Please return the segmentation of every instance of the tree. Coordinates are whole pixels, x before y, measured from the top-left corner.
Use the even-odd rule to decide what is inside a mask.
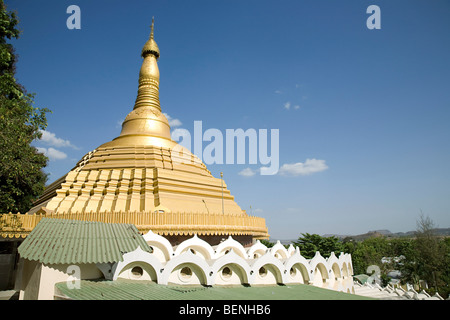
[[[17,59],[12,45],[6,41],[19,37],[20,32],[17,28],[18,20],[15,12],[8,12],[3,0],[0,0],[0,151],[0,213],[11,212],[20,212],[24,213],[30,209],[33,201],[43,192],[47,176],[41,169],[46,166],[48,158],[38,152],[36,148],[30,145],[32,141],[41,137],[40,131],[46,128],[47,124],[46,113],[51,111],[46,108],[34,107],[34,94],[27,93],[24,87],[15,80],[15,64]]]
[[[450,237],[447,237],[441,241],[441,244],[445,253],[444,260],[444,268],[442,271],[441,276],[441,280],[443,284],[439,289],[439,292],[442,297],[449,297],[450,295]]]
[[[398,267],[402,274],[402,283],[411,283],[417,286],[421,286],[419,280],[425,280],[429,287],[428,290],[431,295],[437,292],[444,297],[448,296],[449,292],[450,270],[449,266],[450,260],[450,238],[442,239],[435,234],[435,229],[434,222],[427,216],[421,214],[417,222],[417,228],[415,234],[415,239],[411,242],[411,246],[407,250],[403,249],[403,254],[405,257],[403,263]]]
[[[439,239],[435,233],[434,228],[435,230],[434,222],[427,216],[426,218],[422,213],[417,221],[416,242],[416,250],[418,254],[416,261],[421,268],[421,272],[420,276],[430,284],[434,286],[435,290],[441,285],[440,280],[441,271],[445,269],[445,253],[444,248],[441,244]]]
[[[387,256],[387,250],[388,246],[384,237],[374,237],[372,238],[368,238],[363,241],[358,243],[354,245],[354,249],[349,253],[352,255],[352,259],[354,274],[365,274],[368,267],[372,265],[376,265],[382,268],[381,260],[383,256]]]
[[[324,237],[314,234],[305,233],[305,234],[298,238],[297,242],[292,243],[300,249],[301,255],[308,259],[313,258],[317,250],[324,257],[329,257],[332,251],[336,253],[334,254],[338,254],[343,251],[343,247],[342,243],[338,238],[334,236],[330,237]]]

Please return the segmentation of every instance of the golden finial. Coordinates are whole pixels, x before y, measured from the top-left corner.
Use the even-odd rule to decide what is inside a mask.
[[[144,56],[148,54],[152,54],[158,59],[160,55],[158,46],[157,45],[155,40],[154,39],[154,17],[152,17],[152,20],[150,37],[146,44],[145,44],[141,54],[143,58]]]
[[[154,17],[152,17],[151,31],[150,38],[151,39],[155,38],[154,37]]]

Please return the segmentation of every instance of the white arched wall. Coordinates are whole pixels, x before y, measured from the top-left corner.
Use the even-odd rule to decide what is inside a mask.
[[[235,253],[245,259],[248,257],[247,253],[244,248],[239,242],[235,240],[230,236],[226,240],[222,242],[216,247],[215,252],[215,259],[219,258],[224,255],[232,249]]]
[[[309,284],[311,281],[311,271],[309,263],[310,262],[300,255],[298,248],[295,252],[289,259],[285,261],[285,269],[287,272],[286,283],[294,283]]]
[[[341,252],[338,259],[339,261],[339,265],[341,269],[342,279],[342,283],[344,288],[348,288],[350,292],[354,293],[353,279],[352,275],[353,275],[352,263],[350,254],[345,254]]]
[[[287,250],[280,242],[281,241],[277,241],[277,242],[270,250],[271,254],[276,258],[282,260],[287,259],[289,256],[289,254]]]
[[[341,291],[337,289],[339,288],[338,287],[343,285],[343,280],[339,266],[337,262],[334,262],[331,266],[330,281],[330,285],[334,290]]]
[[[206,285],[207,281],[206,276],[203,269],[199,266],[193,263],[183,263],[176,266],[172,271],[168,277],[167,284],[188,285]]]
[[[240,264],[231,263],[221,267],[216,274],[216,276],[213,281],[213,285],[220,286],[227,286],[247,284],[246,275],[245,271]]]
[[[213,284],[220,285],[232,285],[249,284],[250,272],[251,270],[249,265],[246,260],[239,255],[235,253],[232,248],[231,251],[224,255],[214,262],[214,263],[211,267],[212,276],[214,279]],[[230,276],[224,274],[224,269],[228,267],[231,272]]]
[[[122,278],[137,280],[149,280],[154,281],[159,283],[158,271],[162,269],[162,265],[158,258],[154,254],[144,251],[139,247],[134,251],[130,252],[123,255],[123,261],[119,262],[113,266],[113,280],[117,280],[119,277]],[[143,274],[141,277],[137,277],[132,274],[131,271],[134,267],[138,267],[142,268]]]
[[[328,273],[326,269],[326,266],[322,263],[317,263],[315,266],[313,273],[313,277],[312,284],[315,286],[324,288],[328,288],[329,284],[328,279],[329,281]]]
[[[257,240],[255,244],[254,244],[248,249],[247,253],[247,257],[250,259],[255,259],[265,255],[268,250],[268,248],[258,240]]]
[[[290,244],[287,250],[288,251],[288,255],[289,257],[293,255],[294,253],[295,255],[296,250],[292,244]]]
[[[209,260],[214,258],[215,253],[212,247],[205,241],[197,237],[197,235],[195,235],[189,239],[184,241],[176,247],[174,252],[174,256],[178,256],[185,252],[190,251],[194,254],[201,256],[205,260]]]
[[[310,280],[310,277],[307,269],[306,266],[300,263],[297,263],[292,265],[288,270],[287,268],[287,283],[290,283],[295,284],[293,283],[302,284],[309,284]]]
[[[353,269],[351,261],[349,262],[347,262],[346,265],[347,265],[348,273],[349,275],[353,275]]]
[[[141,261],[136,261],[130,263],[122,268],[122,269],[118,275],[118,278],[133,280],[141,280],[152,281],[157,283],[157,277],[156,270],[154,270],[153,266],[148,263]]]
[[[315,256],[311,259],[310,264],[311,268],[310,272],[312,272],[312,284],[315,286],[325,288],[330,288],[330,274],[327,261],[321,256],[319,252],[316,252]]]
[[[285,283],[285,269],[283,264],[280,260],[276,258],[268,251],[265,255],[255,260],[251,266],[250,276],[251,284],[256,285],[263,285],[270,284]],[[264,268],[265,272],[264,274],[263,269],[260,268]]]
[[[329,285],[333,290],[341,291],[343,290],[338,290],[342,285],[343,281],[339,264],[339,260],[338,259],[335,255],[333,251],[328,259],[326,259],[327,263],[327,268],[329,276]]]
[[[349,276],[349,272],[347,266],[346,262],[345,264],[344,262],[342,265],[342,274],[343,278],[345,278]]]
[[[196,236],[183,242],[174,249],[166,239],[156,234],[149,233],[144,236],[147,242],[153,249],[152,253],[144,251],[139,247],[134,251],[123,255],[124,260],[113,265],[112,270],[112,280],[123,278],[137,280],[151,280],[163,285],[171,284],[184,285],[240,285],[244,284],[253,285],[274,285],[278,283],[289,284],[308,284],[335,290],[354,293],[351,256],[341,253],[338,259],[333,253],[327,260],[318,253],[310,260],[304,258],[300,253],[299,249],[291,247],[287,249],[279,245],[271,250],[258,241],[246,251],[239,243],[230,237],[214,248]],[[276,252],[280,253],[279,258],[274,257]],[[261,267],[266,271],[260,274]],[[141,269],[141,274],[135,271]],[[196,253],[191,253],[192,248]],[[133,272],[134,267],[139,267]],[[258,257],[254,258],[256,253]]]
[[[165,238],[159,235],[154,233],[150,231],[146,234],[142,236],[147,243],[153,250],[154,255],[162,262],[163,262],[167,261],[171,259],[173,255],[173,248],[169,241]]]
[[[170,283],[176,284],[187,285],[199,284],[204,285],[212,285],[210,271],[211,273],[211,268],[201,256],[194,254],[189,250],[175,257],[166,263],[160,276],[160,284],[166,285]],[[192,273],[191,277],[187,278],[182,276],[181,274],[184,267],[191,269]]]

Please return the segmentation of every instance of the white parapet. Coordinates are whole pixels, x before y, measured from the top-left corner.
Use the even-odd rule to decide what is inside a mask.
[[[319,252],[311,259],[307,259],[301,255],[299,250],[291,245],[287,250],[279,241],[272,248],[268,248],[258,240],[251,247],[245,248],[237,241],[230,237],[216,246],[212,246],[195,235],[173,248],[167,239],[150,231],[143,236],[153,250],[152,254],[139,249],[123,255],[124,261],[115,264],[113,268],[113,279],[123,278],[137,280],[150,280],[163,285],[171,284],[182,285],[208,285],[223,286],[244,284],[249,285],[308,284],[328,289],[350,293],[355,293],[353,281],[353,268],[350,254],[340,253],[338,258],[333,252],[328,259],[321,256]]]

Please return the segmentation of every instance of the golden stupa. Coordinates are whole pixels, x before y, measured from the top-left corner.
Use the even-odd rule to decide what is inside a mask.
[[[142,49],[143,64],[140,70],[138,92],[134,107],[123,122],[120,135],[111,141],[103,144],[82,158],[69,173],[50,185],[28,213],[30,215],[40,215],[81,219],[99,220],[107,222],[132,222],[143,232],[150,230],[168,237],[171,242],[175,244],[195,233],[213,244],[230,235],[244,243],[248,243],[255,239],[268,237],[264,218],[252,217],[239,207],[222,179],[213,177],[200,159],[171,139],[169,122],[161,110],[159,98],[159,83],[160,75],[157,61],[160,56],[160,51],[154,39],[154,22],[152,21],[150,37]]]

